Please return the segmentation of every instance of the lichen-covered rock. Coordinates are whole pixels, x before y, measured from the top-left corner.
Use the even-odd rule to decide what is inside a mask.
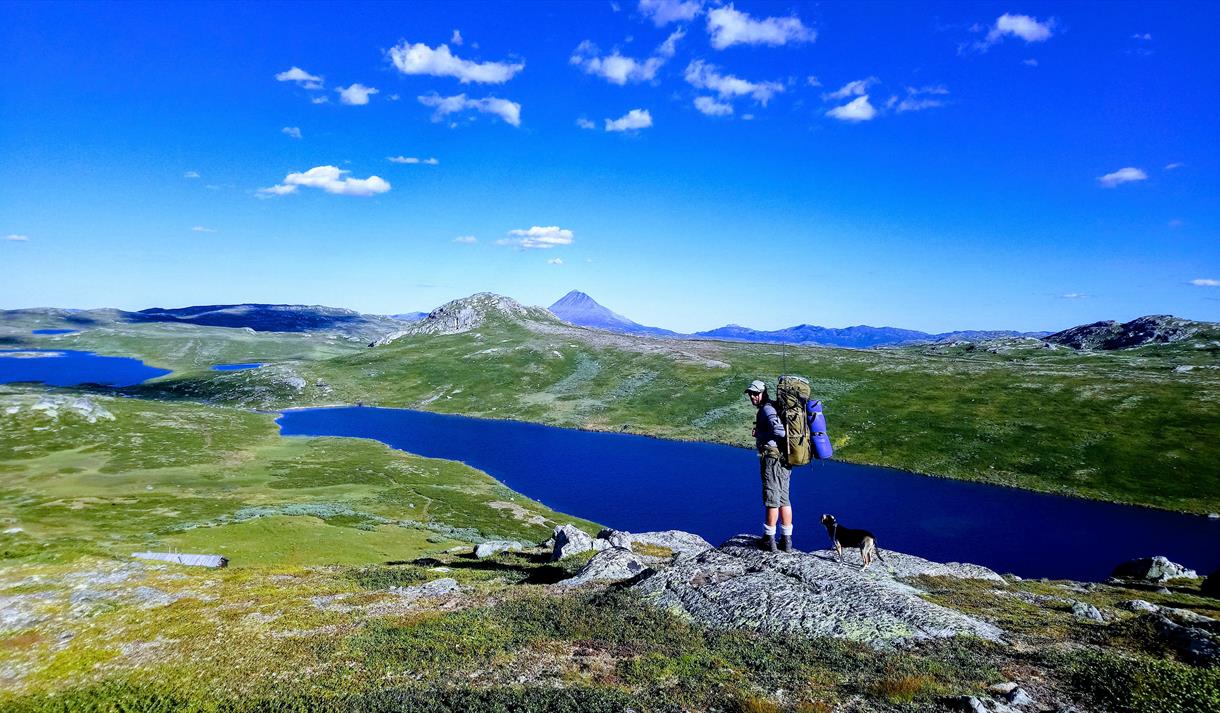
[[[559,560],[594,549],[593,538],[574,526],[565,524],[556,527],[553,534],[554,546],[552,554],[552,560]]]
[[[632,547],[631,534],[623,531],[606,528],[599,532],[596,539],[605,542],[611,547],[630,550]]]
[[[474,553],[476,557],[481,560],[492,557],[502,552],[517,552],[525,548],[525,544],[518,541],[493,540],[478,544],[475,548]]]
[[[691,533],[678,530],[668,530],[664,531],[654,531],[639,533],[629,533],[629,539],[633,545],[637,543],[669,549],[676,554],[689,555],[698,554],[713,548],[711,544],[701,537]]]
[[[635,554],[628,549],[613,547],[597,553],[574,577],[559,582],[557,586],[566,587],[578,586],[595,582],[606,583],[624,581],[637,576],[649,569],[644,557]]]
[[[1158,606],[1144,600],[1135,599],[1119,602],[1117,606],[1130,611],[1140,613],[1154,613],[1160,610]]]
[[[395,594],[407,601],[413,601],[423,598],[441,596],[457,592],[460,588],[456,579],[446,577],[430,581],[424,584],[405,587],[395,587],[388,589],[391,593]]]
[[[1153,583],[1163,583],[1170,580],[1183,578],[1192,579],[1198,576],[1196,572],[1176,563],[1172,562],[1163,556],[1155,556],[1130,560],[1117,566],[1111,576],[1115,578],[1140,580]]]
[[[1074,601],[1071,606],[1072,614],[1079,618],[1100,622],[1106,621],[1099,609],[1094,605],[1087,603],[1078,601]]]
[[[740,534],[718,547],[692,556],[678,558],[673,565],[632,585],[652,602],[711,627],[723,629],[746,628],[768,632],[844,638],[879,647],[964,634],[997,641],[1004,633],[996,626],[924,600],[917,589],[900,581],[881,567],[862,570],[855,565],[837,562],[829,553],[765,553],[757,548],[755,537]],[[936,563],[927,562],[919,568],[912,558],[905,563],[907,571],[936,570]]]
[[[1200,666],[1214,666],[1220,663],[1220,642],[1200,626],[1184,626],[1163,615],[1155,615],[1154,623],[1157,631],[1185,662]]]

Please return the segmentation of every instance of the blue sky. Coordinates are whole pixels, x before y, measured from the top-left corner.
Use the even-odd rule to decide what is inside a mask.
[[[641,322],[685,331],[738,323],[768,330],[800,323],[889,325],[933,331],[967,328],[1056,329],[1091,321],[1163,313],[1220,321],[1220,11],[1214,3],[802,3],[623,0],[574,3],[253,4],[0,3],[0,161],[8,178],[0,192],[0,308],[43,306],[138,308],[247,301],[324,304],[380,313],[421,310],[485,289],[544,306],[574,288]],[[775,285],[802,283],[804,297],[780,301]]]

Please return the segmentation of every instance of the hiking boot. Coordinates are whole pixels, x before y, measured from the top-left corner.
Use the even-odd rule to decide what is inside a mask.
[[[772,553],[777,551],[776,541],[774,536],[765,535],[760,537],[758,543],[761,550]]]
[[[795,551],[792,542],[792,537],[789,535],[782,535],[779,540],[778,545],[778,550],[785,552],[791,552]]]

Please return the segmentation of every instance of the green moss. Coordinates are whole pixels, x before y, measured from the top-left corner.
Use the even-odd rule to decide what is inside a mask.
[[[1099,651],[1085,651],[1060,660],[1065,678],[1078,694],[1102,709],[1116,713],[1212,713],[1220,708],[1220,668],[1199,668],[1176,662],[1139,655],[1131,656]]]

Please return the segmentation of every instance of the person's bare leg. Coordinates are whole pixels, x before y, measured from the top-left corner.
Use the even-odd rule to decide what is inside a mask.
[[[781,512],[781,508],[773,508],[769,507],[765,509],[765,525],[770,528],[774,528],[779,518]],[[786,523],[791,523],[791,510],[789,506],[782,509],[788,511]]]
[[[784,506],[778,509],[778,514],[783,525],[788,526],[792,526],[792,507],[790,506]],[[774,519],[769,519],[768,524],[774,524]]]

